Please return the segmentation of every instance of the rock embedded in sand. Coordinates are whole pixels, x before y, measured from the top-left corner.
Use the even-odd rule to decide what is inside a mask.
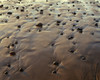
[[[40,10],[40,14],[43,14],[43,10]]]
[[[60,35],[63,35],[65,33],[61,32]]]
[[[66,22],[63,22],[62,25],[66,25]]]
[[[76,12],[72,12],[73,15],[76,15]]]
[[[19,71],[22,72],[25,70],[22,68],[20,68]]]
[[[84,56],[79,57],[81,58],[81,60],[85,61],[86,59],[86,57]]]
[[[94,32],[89,33],[92,35],[94,35]]]
[[[13,51],[11,51],[10,54],[10,56],[15,56],[17,54]]]
[[[98,23],[96,23],[95,26],[98,27]]]
[[[22,12],[24,12],[24,9],[19,10]]]
[[[54,74],[57,74],[57,70],[55,70],[51,72]]]
[[[15,41],[15,44],[18,44],[18,41]]]
[[[39,28],[42,28],[43,26],[43,24],[42,23],[38,23],[36,26]]]
[[[60,15],[62,14],[58,14],[58,17],[62,16]]]
[[[69,41],[70,40],[71,40],[75,37],[72,35],[70,35],[67,37]]]
[[[9,64],[6,65],[9,67],[11,67],[11,65]]]
[[[16,15],[16,19],[19,19],[21,17],[17,16]]]
[[[21,28],[21,25],[16,26],[19,28]]]
[[[60,25],[61,21],[59,20],[55,23],[58,25]]]
[[[59,66],[59,62],[55,61],[54,60],[53,65],[58,66]]]
[[[0,15],[1,13],[0,20],[0,52],[0,80],[12,80],[93,80],[100,79],[100,72],[99,70],[100,66],[97,66],[97,70],[96,67],[96,63],[100,63],[100,54],[99,56],[100,50],[100,37],[99,32],[100,32],[99,28],[100,22],[99,8],[97,6],[98,3],[95,3],[95,5],[89,3],[89,0],[87,0],[88,4],[86,4],[84,0],[78,2],[75,0],[69,0],[69,5],[66,1],[62,3],[62,0],[58,2],[52,1],[54,2],[50,2],[48,1],[47,3],[41,2],[28,2],[31,0],[27,0],[27,3],[22,0],[22,1],[19,5],[19,1],[12,0],[8,0],[1,4],[0,5],[4,5],[0,10]],[[6,13],[11,11],[14,15],[10,15]],[[21,9],[26,11],[22,12],[20,11]],[[95,75],[95,71],[96,69],[97,73]],[[6,70],[8,71],[3,74]],[[83,34],[79,34],[82,33],[83,31]],[[49,11],[51,10],[52,12]],[[4,75],[7,74],[9,75]]]
[[[11,15],[12,15],[12,12],[9,12],[6,14]]]
[[[83,32],[83,28],[77,28],[77,30],[80,34],[81,33]]]
[[[3,8],[3,5],[0,5],[0,8]]]
[[[5,7],[5,9],[8,9],[10,7]]]
[[[5,71],[4,74],[7,75],[8,75],[8,71]]]
[[[75,52],[75,48],[73,47],[69,49],[69,52],[74,53]]]
[[[16,7],[16,10],[20,9],[18,8],[20,7]]]

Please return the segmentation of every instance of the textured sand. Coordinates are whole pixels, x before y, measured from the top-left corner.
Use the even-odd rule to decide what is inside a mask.
[[[36,2],[21,2],[16,0],[11,1],[9,0],[8,1],[0,2],[0,80],[100,80],[100,3],[97,1],[75,1],[59,2],[61,1],[55,2],[40,2],[42,3]]]

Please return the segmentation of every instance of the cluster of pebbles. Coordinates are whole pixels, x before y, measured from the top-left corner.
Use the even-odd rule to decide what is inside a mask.
[[[34,1],[30,3],[22,1],[23,0],[7,0],[9,1],[0,2],[0,80],[100,80],[100,5],[99,1],[90,1],[88,0],[84,2],[83,1],[71,0],[64,2],[58,1],[54,2],[50,2],[47,0],[47,2],[34,2]]]

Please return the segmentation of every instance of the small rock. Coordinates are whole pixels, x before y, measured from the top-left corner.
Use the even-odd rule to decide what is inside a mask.
[[[77,31],[80,33],[84,32],[83,31],[83,29],[81,28],[77,28]]]
[[[17,54],[13,51],[11,51],[10,54],[11,56],[15,56]]]
[[[57,71],[55,70],[51,72],[54,74],[57,74]]]
[[[25,70],[22,68],[20,68],[19,71],[22,72]]]
[[[17,16],[15,17],[18,19],[21,17]]]
[[[8,12],[7,14],[12,15],[12,12]]]
[[[73,35],[69,35],[68,38],[68,40],[71,40],[75,37]]]
[[[40,28],[44,27],[43,26],[43,24],[42,23],[38,23],[36,26]]]
[[[5,71],[4,74],[7,75],[8,75],[8,71]]]
[[[0,5],[0,8],[3,8],[3,5]]]
[[[58,66],[59,66],[59,62],[55,61],[54,60],[53,65]]]

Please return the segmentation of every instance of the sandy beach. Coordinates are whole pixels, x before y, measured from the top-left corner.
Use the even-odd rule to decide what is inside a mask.
[[[29,0],[0,0],[0,80],[100,80],[100,2],[95,0],[86,0],[88,1],[80,0],[75,0],[49,1]]]

